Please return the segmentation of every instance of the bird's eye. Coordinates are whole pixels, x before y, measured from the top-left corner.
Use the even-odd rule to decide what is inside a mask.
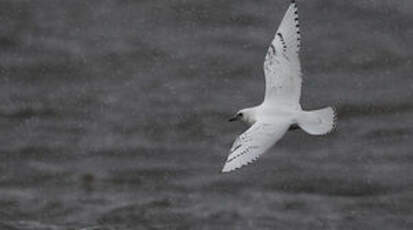
[[[243,117],[243,114],[241,113],[239,113],[238,116]]]

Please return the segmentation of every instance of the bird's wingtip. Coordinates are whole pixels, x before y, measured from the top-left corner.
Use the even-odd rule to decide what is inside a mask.
[[[237,166],[227,161],[221,171],[223,173],[227,173],[235,170],[240,168],[240,166]]]
[[[227,173],[231,171],[231,170],[228,166],[228,164],[225,164],[221,171],[221,173]]]

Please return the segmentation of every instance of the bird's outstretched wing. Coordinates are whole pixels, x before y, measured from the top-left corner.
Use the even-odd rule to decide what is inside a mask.
[[[276,123],[265,123],[257,122],[246,131],[237,138],[230,149],[230,153],[224,166],[221,172],[228,172],[241,167],[255,160],[277,142],[286,132],[290,125],[287,121]]]
[[[298,16],[297,6],[294,0],[292,1],[278,29],[265,57],[264,67],[266,87],[265,92],[264,104],[275,105],[283,105],[291,107],[300,107],[299,103],[301,92],[301,86],[302,80],[301,75],[301,68],[299,59],[300,41],[300,36]]]

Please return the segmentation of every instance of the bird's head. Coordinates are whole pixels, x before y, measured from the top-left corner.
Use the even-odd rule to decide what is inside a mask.
[[[246,108],[248,109],[243,109],[237,112],[234,116],[229,119],[230,122],[240,120],[245,122],[249,124],[251,124],[255,123],[256,120],[255,115],[255,109],[253,108]]]

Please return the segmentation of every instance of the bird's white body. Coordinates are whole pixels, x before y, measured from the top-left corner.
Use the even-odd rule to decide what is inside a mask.
[[[304,112],[300,109],[294,109],[286,107],[278,106],[280,107],[272,106],[267,106],[264,104],[260,104],[262,105],[241,110],[239,112],[245,114],[241,120],[249,125],[253,125],[257,121],[265,122],[269,122],[280,121],[280,120],[290,122],[288,123],[294,124],[297,122],[297,118]]]
[[[231,171],[249,163],[256,159],[274,145],[287,131],[292,126],[298,126],[311,135],[322,135],[328,133],[333,129],[335,121],[335,115],[334,110],[330,107],[313,111],[304,111],[299,102],[301,94],[302,78],[301,67],[299,58],[300,40],[297,5],[293,0],[285,15],[268,50],[264,63],[265,81],[266,83],[264,101],[260,105],[253,107],[240,110],[232,120],[241,120],[252,126],[235,140],[222,172],[226,172]]]

